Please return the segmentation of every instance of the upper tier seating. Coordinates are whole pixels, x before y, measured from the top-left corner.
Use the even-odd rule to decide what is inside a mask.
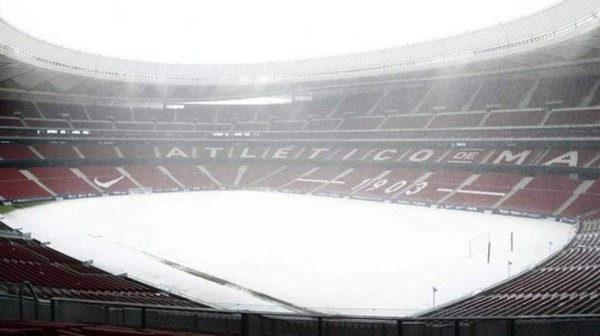
[[[46,119],[36,119],[24,118],[23,121],[27,127],[35,128],[39,128],[62,129],[67,129],[71,128],[69,124],[66,120]]]
[[[306,121],[297,121],[293,120],[291,121],[277,121],[271,124],[269,131],[299,131],[303,129],[306,125]]]
[[[256,109],[256,114],[255,121],[260,122],[271,122],[277,120],[289,120],[293,119],[293,115],[296,105],[292,104],[274,104],[270,105],[266,105],[260,108]]]
[[[483,111],[479,113],[463,113],[441,114],[437,114],[432,121],[429,126],[431,128],[455,128],[474,127],[478,127],[482,122],[486,115]]]
[[[371,93],[348,94],[339,105],[335,111],[334,115],[342,117],[344,116],[363,115],[367,114],[375,105],[379,100],[381,96],[381,92],[369,92]]]
[[[38,106],[45,117],[49,119],[60,119],[83,120],[87,120],[89,119],[87,115],[84,110],[82,105],[66,104],[49,103],[45,102],[39,102]]]
[[[175,122],[175,114],[174,110],[159,108],[154,109],[148,108],[133,108],[132,112],[133,114],[133,120],[140,122],[155,122],[153,121],[162,122]]]
[[[119,144],[118,148],[125,158],[130,158],[134,159],[141,158],[156,158],[154,146],[141,146],[133,144]]]
[[[157,123],[156,126],[156,130],[161,131],[192,131],[195,129],[195,125],[190,123],[183,123],[180,122],[176,123]]]
[[[80,152],[85,158],[102,159],[116,159],[119,157],[115,146],[109,144],[105,145],[85,144],[78,144],[77,147]]]
[[[254,132],[265,131],[269,129],[270,125],[269,123],[265,122],[234,122],[233,125],[233,131],[242,132]]]
[[[87,110],[92,120],[100,120],[123,121],[129,121],[133,120],[131,109],[127,107],[107,106],[87,106]]]
[[[571,78],[553,78],[540,80],[539,85],[532,96],[528,107],[543,107],[547,104],[550,104],[561,107],[576,107],[581,106],[582,100],[589,92],[598,79],[593,77],[575,77]]]
[[[430,115],[403,115],[401,116],[395,116],[387,118],[381,127],[382,130],[389,129],[413,129],[424,128],[434,116]]]
[[[511,128],[521,126],[536,127],[566,125],[597,125],[600,121],[597,106],[600,102],[600,94],[592,92],[598,82],[597,77],[558,78],[545,78],[535,81],[507,77],[486,77],[460,78],[429,82],[406,82],[356,91],[312,94],[312,100],[299,100],[290,104],[268,105],[186,105],[184,109],[176,110],[157,107],[144,107],[80,105],[74,103],[30,102],[0,100],[0,127],[93,130],[105,137],[123,136],[157,136],[176,137],[172,132],[179,133],[178,137],[190,136],[187,132],[224,132],[228,131],[251,132],[280,131],[330,131],[409,129],[427,128],[431,130],[440,129],[487,127]]]
[[[319,131],[334,130],[338,128],[338,126],[344,121],[341,119],[310,119],[304,129],[306,131]]]
[[[407,114],[411,112],[423,98],[428,89],[427,85],[421,84],[399,89],[393,89],[387,92],[387,93],[378,105],[374,113],[380,115],[384,115]]]
[[[483,124],[484,127],[496,127],[519,126],[534,126],[541,125],[547,113],[546,111],[538,110],[512,110],[510,111],[492,111]]]
[[[22,119],[14,117],[0,117],[0,127],[24,127],[25,125]]]
[[[548,119],[545,124],[548,125],[571,125],[600,124],[600,109],[586,109],[584,110],[560,110],[552,111]]]
[[[140,122],[134,121],[136,122],[115,122],[114,127],[115,125],[115,129],[119,130],[123,130],[140,131],[154,130],[154,124],[149,122],[143,123],[145,122]]]
[[[61,144],[43,143],[37,143],[33,146],[45,159],[79,159],[81,158],[77,152],[74,149],[72,145]]]
[[[351,118],[345,119],[342,123],[337,129],[340,130],[370,130],[377,129],[383,120],[383,117],[359,117],[355,118]]]
[[[484,84],[479,92],[476,96],[474,101],[469,110],[478,111],[493,109],[515,109],[519,107],[518,105],[523,99],[533,84],[533,80],[513,79],[492,79],[484,82]]]
[[[312,117],[319,118],[323,118],[329,115],[333,110],[336,105],[341,101],[342,97],[336,96],[327,96],[321,97],[315,96],[312,100],[303,102],[300,110],[296,117],[297,119],[302,120],[306,120]]]
[[[240,105],[236,105],[226,106],[216,105],[207,107],[211,109],[216,112],[217,116],[216,118],[216,122],[221,123],[244,122],[250,122],[256,119],[257,110],[261,107],[253,105],[244,106]]]
[[[15,116],[31,118],[41,118],[39,111],[36,107],[32,102],[24,101],[20,101],[0,99],[0,116],[9,117],[15,117]]]
[[[105,121],[71,121],[71,125],[72,125],[74,129],[93,130],[109,130],[113,129],[113,125],[111,122]]]
[[[188,106],[182,110],[177,110],[175,114],[175,120],[182,122],[212,123],[216,122],[217,118],[217,112],[213,110],[210,106],[202,105],[194,105]]]
[[[446,112],[454,112],[463,111],[463,107],[467,104],[475,92],[477,87],[482,84],[476,80],[455,80],[457,81],[439,82],[435,83],[426,96],[419,110],[420,113]]]

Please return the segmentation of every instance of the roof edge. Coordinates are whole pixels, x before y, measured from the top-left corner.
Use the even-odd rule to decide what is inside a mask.
[[[0,54],[39,67],[72,74],[101,79],[161,84],[202,85],[236,85],[289,83],[351,78],[384,74],[391,74],[491,57],[538,47],[585,30],[584,27],[600,25],[600,0],[566,0],[560,3],[528,16],[481,30],[436,40],[389,49],[340,56],[293,61],[257,64],[222,65],[154,63],[119,59],[86,53],[65,48],[37,39],[22,32],[0,18]]]

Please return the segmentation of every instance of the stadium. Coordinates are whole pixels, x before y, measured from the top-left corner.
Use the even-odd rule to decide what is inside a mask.
[[[356,52],[243,63],[154,62],[81,50],[30,34],[0,14],[0,335],[426,335],[599,335],[600,329],[600,0],[563,0],[521,17],[461,34]]]

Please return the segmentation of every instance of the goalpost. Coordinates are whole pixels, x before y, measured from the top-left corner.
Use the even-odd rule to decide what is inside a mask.
[[[487,256],[487,262],[489,263],[490,258],[491,246],[491,236],[489,232],[482,235],[472,238],[468,240],[468,258],[472,258],[474,252],[486,251]]]

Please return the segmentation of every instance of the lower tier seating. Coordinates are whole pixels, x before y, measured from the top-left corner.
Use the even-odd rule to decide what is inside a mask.
[[[78,323],[70,323],[50,322],[28,321],[0,320],[0,336],[113,336],[115,335],[124,336],[189,336],[194,335],[199,336],[204,334],[167,331],[148,330],[120,327],[91,325]]]
[[[600,277],[600,210],[595,213],[581,218],[581,225],[578,233],[568,246],[551,259],[529,272],[523,274],[510,281],[472,297],[425,314],[428,317],[471,316],[534,315],[600,314],[600,285],[598,281]]]
[[[0,237],[0,293],[18,295],[21,283],[26,281],[32,284],[38,297],[44,299],[56,297],[118,302],[139,303],[161,305],[199,307],[203,306],[194,302],[165,293],[122,276],[115,276],[92,266],[83,263],[41,244],[37,241],[22,237],[6,238]],[[6,225],[0,222],[2,231],[7,232],[15,232]]]
[[[358,198],[376,200],[389,200],[402,202],[446,205],[460,207],[476,207],[481,210],[501,210],[546,215],[560,215],[573,217],[594,209],[600,204],[600,181],[579,179],[575,176],[547,175],[526,176],[521,174],[492,172],[474,173],[467,170],[450,170],[430,171],[419,169],[390,169],[372,166],[335,165],[331,166],[313,165],[248,164],[230,165],[215,163],[196,165],[189,163],[178,163],[161,166],[145,165],[58,167],[31,167],[27,169],[0,168],[0,202],[19,202],[51,199],[56,197],[69,198],[97,196],[104,194],[126,194],[135,189],[144,188],[156,192],[213,189],[217,188],[242,189],[246,188]],[[359,150],[348,153],[331,152],[331,156],[357,154]]]

